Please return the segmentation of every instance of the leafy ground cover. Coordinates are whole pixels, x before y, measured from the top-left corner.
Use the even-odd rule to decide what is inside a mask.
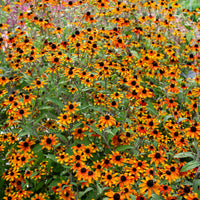
[[[199,8],[199,1],[197,0],[181,0],[180,2],[181,6],[185,8],[190,10],[194,10],[198,8]]]
[[[190,11],[177,1],[160,1],[129,0],[125,1],[91,0],[70,1],[62,0],[21,0],[15,1],[3,0],[1,5],[0,44],[0,141],[0,199],[11,200],[20,200],[24,199],[37,200],[59,199],[68,200],[78,199],[85,200],[165,200],[200,200],[200,147],[199,143],[200,131],[199,105],[200,99],[200,77],[199,72],[200,62],[199,49],[200,51],[199,23],[200,8]]]

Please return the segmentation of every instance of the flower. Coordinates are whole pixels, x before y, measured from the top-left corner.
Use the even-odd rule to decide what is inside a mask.
[[[116,179],[117,173],[113,173],[113,171],[111,170],[108,171],[105,171],[105,172],[102,177],[101,180],[101,182],[105,185],[109,187],[113,187],[111,186],[116,185],[117,181],[117,177]]]
[[[107,127],[111,126],[116,125],[116,120],[110,115],[106,114],[105,116],[101,116],[99,120],[99,123],[103,126]]]
[[[78,108],[76,108],[80,105],[79,104],[75,102],[71,103],[69,100],[68,105],[65,105],[63,111],[68,111],[69,113],[73,113],[74,115],[75,111],[78,111]]]
[[[125,159],[121,154],[120,156],[120,152],[116,151],[116,153],[115,151],[111,157],[111,163],[115,165],[122,166],[123,166],[124,161],[125,163]]]
[[[40,145],[42,145],[42,149],[47,148],[45,149],[52,150],[50,149],[54,148],[55,145],[59,143],[58,142],[57,139],[56,134],[51,134],[43,136],[43,138],[41,140]]]
[[[110,190],[111,191],[106,192],[105,194],[108,198],[108,200],[124,200],[124,198],[122,196],[121,192],[114,192]]]
[[[197,138],[197,140],[200,136],[200,127],[199,123],[196,123],[190,126],[190,127],[185,129],[186,135],[188,138]]]
[[[152,192],[155,192],[158,196],[160,192],[159,190],[159,186],[158,181],[156,183],[153,179],[149,178],[146,178],[146,180],[142,180],[143,183],[138,186],[141,187],[140,191],[142,194],[146,192],[147,190],[148,192],[148,198],[150,198],[152,194]]]
[[[156,168],[157,167],[159,163],[164,164],[167,159],[163,156],[165,155],[163,151],[158,152],[157,150],[155,153],[149,155],[148,157],[152,158],[151,159],[150,163],[155,163]]]
[[[32,200],[46,200],[47,195],[46,194],[38,193],[40,194],[35,194],[35,196],[30,199]]]
[[[166,185],[161,185],[160,187],[160,191],[164,197],[165,196],[167,192],[167,195],[171,195],[169,194],[173,191],[170,186]]]
[[[48,84],[46,83],[45,82],[40,80],[41,79],[36,79],[32,84],[34,88],[36,88],[40,89],[40,88],[44,87],[45,84]]]
[[[36,143],[34,141],[29,139],[30,138],[26,138],[26,140],[24,141],[19,142],[18,148],[21,148],[19,149],[25,153],[28,152],[32,151],[31,150],[31,148],[30,147]]]

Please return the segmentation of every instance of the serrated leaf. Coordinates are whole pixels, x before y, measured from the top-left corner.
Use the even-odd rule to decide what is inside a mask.
[[[200,163],[196,161],[192,160],[194,161],[191,161],[186,164],[181,168],[180,172],[185,172],[189,170],[191,170],[195,168],[200,166]]]
[[[125,151],[125,150],[133,148],[133,146],[128,145],[124,145],[119,147],[115,150],[118,151]]]
[[[176,158],[184,158],[189,157],[194,158],[194,154],[193,156],[192,152],[182,152],[177,154],[173,157]]]

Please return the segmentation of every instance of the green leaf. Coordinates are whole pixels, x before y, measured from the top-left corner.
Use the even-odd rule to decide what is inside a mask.
[[[164,199],[160,196],[156,194],[152,194],[152,196],[151,197],[155,200],[162,200]]]
[[[191,170],[195,168],[200,166],[200,163],[194,160],[192,161],[191,161],[186,164],[181,168],[180,172],[185,172],[189,170]]]
[[[113,74],[111,77],[111,81],[115,79],[117,76],[117,74]]]
[[[124,145],[119,147],[115,150],[118,151],[125,151],[125,150],[133,148],[133,146],[128,145]]]
[[[101,195],[103,191],[99,184],[97,182],[96,187],[97,185],[98,195]]]
[[[34,122],[34,125],[40,122],[42,122],[40,121],[46,117],[46,114],[43,114],[38,117],[39,118],[34,119],[33,124]]]
[[[61,181],[57,179],[57,180],[52,181],[48,186],[50,188],[54,187],[55,186],[59,183],[61,182]]]
[[[192,186],[194,184],[190,181],[184,180],[185,181],[181,184],[186,185]]]
[[[188,32],[186,35],[186,41],[188,45],[193,37],[193,33],[192,32]]]
[[[192,26],[186,26],[185,24],[185,27],[189,30],[194,30],[190,27]]]
[[[73,130],[81,126],[83,124],[81,123],[83,122],[79,123],[74,124],[74,125],[72,129]]]
[[[50,160],[49,160],[47,164],[47,170],[49,173],[51,166],[52,168],[52,162],[54,161]]]
[[[188,118],[179,118],[178,121],[179,122],[186,120]]]
[[[193,183],[194,181],[194,191],[196,194],[197,192],[199,196],[200,194],[200,192],[198,188],[199,188],[200,184],[200,179],[194,179]]]
[[[31,178],[37,175],[38,174],[37,170],[36,172],[33,172],[30,177]]]
[[[132,55],[136,57],[137,58],[139,58],[139,56],[137,52],[138,51],[132,50],[131,51]]]
[[[57,133],[56,136],[57,136],[62,140],[66,142],[68,142],[67,138],[63,135],[59,133]]]
[[[83,199],[86,200],[96,199],[96,191],[94,190],[90,191],[88,192],[90,193],[87,193],[86,197]]]
[[[47,155],[46,156],[46,157],[54,161],[55,162],[57,162],[57,160],[55,156],[56,155],[49,154]]]
[[[102,135],[102,134],[97,128],[93,126],[87,125],[88,126],[96,133],[100,135]]]
[[[55,109],[53,107],[44,105],[42,106],[41,107],[40,105],[39,110],[46,110]]]
[[[109,129],[105,131],[108,133],[107,136],[107,141],[109,142],[115,135],[117,131],[116,130],[118,130],[118,128],[115,130],[116,129],[113,130]]]
[[[44,181],[40,181],[37,185],[36,187],[36,191],[40,190],[45,184],[45,182]]]
[[[146,101],[147,105],[147,109],[151,112],[151,114],[157,115],[157,111],[154,107],[152,102],[150,101]]]
[[[34,133],[33,127],[30,125],[26,125],[28,126],[24,126],[23,129],[20,130],[18,137],[21,137],[26,135],[30,135],[36,137],[38,137],[36,133]]]
[[[171,115],[166,115],[163,119],[164,124],[168,119],[173,118],[173,116]]]
[[[78,198],[79,197],[80,198],[90,191],[95,189],[91,188],[93,187],[88,187],[88,188],[83,191],[84,192],[79,192]]]
[[[46,99],[51,102],[57,105],[61,108],[63,109],[64,108],[64,104],[58,99],[57,98],[47,97]]]
[[[130,194],[131,200],[136,200],[136,196],[135,195],[131,195]]]
[[[36,144],[32,149],[33,152],[36,153],[40,151],[41,151],[42,146],[40,144]]]
[[[189,157],[194,158],[194,154],[193,156],[192,152],[182,152],[177,154],[173,157],[176,158],[184,158]]]

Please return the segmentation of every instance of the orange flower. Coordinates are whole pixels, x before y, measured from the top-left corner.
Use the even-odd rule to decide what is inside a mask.
[[[26,138],[26,140],[22,142],[19,142],[18,148],[20,148],[20,150],[26,153],[26,152],[30,152],[31,150],[31,148],[30,147],[36,143],[32,140],[29,140],[29,138]]]
[[[57,138],[55,133],[54,135],[52,134],[48,134],[50,135],[45,135],[41,140],[40,146],[41,145],[42,145],[42,149],[46,148],[46,149],[50,150],[53,149],[56,144],[58,144]]]
[[[68,111],[69,113],[73,113],[74,115],[75,111],[78,111],[78,108],[76,108],[80,105],[78,103],[74,102],[72,103],[69,101],[67,106],[66,104],[63,110],[64,111]]]
[[[124,159],[122,155],[119,154],[121,153],[117,151],[112,154],[114,155],[111,155],[111,163],[115,165],[122,166],[123,166],[123,165],[125,161],[125,157]]]
[[[197,138],[197,140],[200,136],[200,127],[199,123],[196,123],[190,126],[190,127],[185,129],[186,136],[189,138]]]
[[[163,156],[165,155],[163,151],[158,152],[158,151],[154,153],[149,155],[148,157],[152,158],[151,159],[150,163],[155,163],[156,168],[157,167],[159,163],[164,164],[167,159]]]
[[[156,182],[152,179],[148,177],[146,180],[142,180],[143,183],[138,186],[142,188],[141,189],[140,191],[143,195],[146,191],[147,189],[148,193],[148,198],[150,198],[152,194],[152,192],[155,192],[158,196],[160,192],[159,191],[159,187],[158,182]]]
[[[26,108],[20,108],[20,110],[19,108],[16,114],[16,115],[18,119],[22,119],[22,117],[26,117],[25,118],[30,114],[32,113],[28,111],[30,109],[28,108],[24,109]]]
[[[122,197],[122,196],[121,192],[114,192],[110,190],[111,191],[106,192],[105,194],[108,198],[108,200],[123,200],[126,198]]]
[[[106,114],[105,116],[101,116],[99,120],[99,123],[103,126],[107,127],[116,125],[116,120],[110,115]]]
[[[101,181],[104,185],[108,187],[113,187],[111,186],[116,185],[117,181],[117,177],[116,179],[117,173],[113,173],[113,171],[111,170],[104,172],[102,178],[101,176]]]
[[[167,192],[167,195],[171,195],[169,194],[173,191],[170,186],[166,185],[161,185],[160,187],[160,191],[164,197],[165,196]]]
[[[48,84],[46,83],[45,82],[38,79],[36,79],[32,84],[34,88],[37,88],[35,87],[40,88],[44,87],[45,84]]]

